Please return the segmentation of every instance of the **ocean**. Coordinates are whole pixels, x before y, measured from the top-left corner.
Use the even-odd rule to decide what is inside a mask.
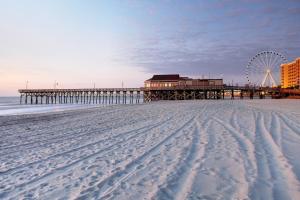
[[[0,97],[0,116],[13,115],[27,114],[38,113],[54,112],[59,111],[69,110],[82,108],[97,107],[104,106],[102,105],[90,105],[84,104],[86,105],[78,104],[36,104],[38,105],[32,104],[34,105],[28,104],[20,104],[19,99],[19,97]]]
[[[19,97],[1,97],[0,95],[0,106],[5,104],[6,105],[14,105],[12,104],[16,105],[19,104]]]
[[[52,112],[68,110],[79,109],[84,108],[99,107],[110,106],[114,104],[36,104],[38,105],[34,104],[33,105],[29,104],[20,104],[20,100],[19,97],[0,97],[0,116],[15,115],[25,114],[40,113]],[[128,97],[127,104],[129,104],[129,99]],[[144,101],[142,100],[139,102],[141,103]],[[134,102],[135,104],[135,99]]]

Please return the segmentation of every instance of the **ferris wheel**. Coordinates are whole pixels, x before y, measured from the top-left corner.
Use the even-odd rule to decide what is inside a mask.
[[[253,86],[268,87],[275,87],[279,85],[280,83],[280,65],[287,62],[287,59],[282,55],[281,54],[274,51],[264,51],[255,55],[249,62],[246,69],[246,77],[249,85]]]

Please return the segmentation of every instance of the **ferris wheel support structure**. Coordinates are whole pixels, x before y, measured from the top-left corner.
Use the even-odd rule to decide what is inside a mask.
[[[273,87],[277,87],[276,81],[275,80],[272,75],[271,70],[267,70],[264,78],[261,84],[261,87],[265,87],[265,84],[267,80],[268,77],[269,79],[270,83],[271,81],[271,86]]]

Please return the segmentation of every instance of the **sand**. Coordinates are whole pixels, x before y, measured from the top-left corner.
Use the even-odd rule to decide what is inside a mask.
[[[119,105],[34,114],[0,116],[0,199],[19,199],[24,198],[37,199],[300,199],[300,100],[220,100],[218,101],[194,101],[164,102],[136,105]]]

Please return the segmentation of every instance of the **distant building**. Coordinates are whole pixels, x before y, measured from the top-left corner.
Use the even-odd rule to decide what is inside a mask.
[[[289,63],[282,64],[281,67],[281,87],[283,88],[296,87],[300,85],[300,58],[298,58],[294,61]]]
[[[193,87],[193,88],[197,87],[201,88],[203,87],[216,86],[223,86],[223,79],[194,79],[187,77],[182,77],[181,78],[179,74],[169,74],[165,75],[155,75],[150,79],[146,80],[144,83],[144,87],[147,88],[166,88],[187,87]]]

